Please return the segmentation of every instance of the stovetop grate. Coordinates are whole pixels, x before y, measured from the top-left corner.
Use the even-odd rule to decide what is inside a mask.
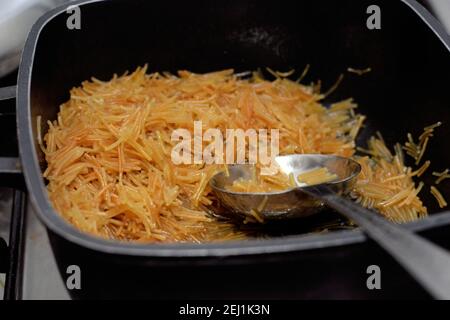
[[[10,190],[5,188],[1,190],[5,198],[12,197],[11,202],[11,206],[10,218],[4,216],[3,223],[9,221],[9,232],[7,232],[8,240],[0,236],[0,273],[5,273],[5,281],[3,291],[3,300],[17,300],[21,299],[22,295],[23,269],[25,240],[25,232],[26,194],[23,190],[17,189]],[[13,157],[18,157],[18,147],[15,122],[15,101],[13,99],[0,102],[0,161],[9,161]],[[17,71],[0,80],[0,87],[15,85],[17,80]],[[0,176],[1,184],[8,187],[14,185],[23,187],[23,182],[11,181],[9,176]],[[8,214],[8,212],[3,212],[3,214]]]

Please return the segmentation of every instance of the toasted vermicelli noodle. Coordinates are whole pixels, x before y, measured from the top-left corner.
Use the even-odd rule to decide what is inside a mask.
[[[297,178],[298,182],[302,183],[306,185],[314,185],[324,183],[331,182],[337,179],[338,178],[336,174],[332,173],[325,167],[320,167],[298,174],[296,178]]]
[[[430,189],[430,193],[434,196],[437,201],[440,208],[443,208],[447,206],[447,203],[441,193],[435,186],[431,186]]]
[[[259,170],[255,165],[253,168],[254,172],[249,179],[240,178],[236,179],[233,183],[229,185],[224,185],[225,189],[233,192],[256,193],[260,192],[265,193],[280,191],[295,187],[295,181],[293,181],[291,176],[288,176],[280,172],[276,174],[270,175],[261,175]]]
[[[259,174],[259,171],[255,165],[254,169],[254,173],[250,179],[238,178],[231,185],[225,186],[225,189],[235,192],[256,193],[260,192],[264,193],[280,191],[296,187],[297,186],[296,179],[299,183],[299,186],[308,186],[330,182],[337,179],[337,175],[332,173],[325,167],[319,167],[297,174],[295,177],[293,173],[288,175],[281,172],[271,175],[263,175]]]
[[[450,178],[449,169],[446,169],[442,172],[433,172],[432,175],[438,177],[435,182],[437,184],[441,183],[444,180]]]
[[[230,224],[210,217],[203,208],[216,204],[208,183],[213,174],[226,169],[223,164],[172,164],[171,151],[177,142],[170,139],[174,129],[184,128],[194,135],[194,121],[202,121],[203,129],[218,128],[223,134],[226,129],[279,128],[279,154],[306,153],[333,154],[351,158],[355,152],[355,140],[365,117],[355,113],[356,104],[350,99],[335,103],[328,108],[320,103],[323,96],[311,88],[285,78],[288,74],[277,73],[274,81],[264,80],[257,71],[247,80],[229,70],[202,74],[180,71],[177,76],[166,73],[146,74],[145,66],[131,73],[104,82],[94,78],[71,90],[69,100],[61,105],[57,120],[48,122],[48,130],[42,144],[48,166],[43,175],[48,181],[48,193],[53,206],[62,216],[79,229],[102,237],[147,242],[163,242],[184,241],[197,242],[246,238],[248,236]],[[418,189],[414,187],[411,170],[404,166],[398,155],[392,156],[382,141],[373,140],[370,149],[372,156],[359,158],[363,170],[354,194],[363,205],[377,208],[390,219],[397,221],[409,221],[425,215],[426,211],[417,195]]]

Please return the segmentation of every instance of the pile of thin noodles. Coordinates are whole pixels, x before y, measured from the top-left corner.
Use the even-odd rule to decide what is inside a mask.
[[[177,76],[166,73],[147,74],[145,67],[105,82],[94,78],[71,90],[69,100],[61,105],[57,120],[48,123],[49,128],[43,140],[38,137],[48,165],[44,175],[48,182],[49,197],[56,211],[80,230],[106,238],[148,242],[199,242],[219,240],[241,239],[248,236],[229,223],[212,218],[204,208],[216,205],[208,182],[213,175],[224,169],[224,165],[206,164],[174,165],[171,160],[171,150],[177,142],[170,141],[174,129],[185,128],[193,134],[193,121],[202,121],[203,129],[218,128],[224,133],[226,129],[277,128],[280,133],[280,154],[301,153],[319,153],[353,157],[356,150],[355,140],[365,117],[355,113],[356,104],[350,99],[325,107],[320,101],[325,97],[312,86],[306,86],[286,78],[280,73],[274,81],[267,81],[257,72],[245,78],[231,70],[200,74],[180,70]],[[399,154],[391,155],[381,140],[372,140],[370,147],[371,156],[358,159],[364,167],[354,194],[362,205],[378,209],[389,218],[396,221],[410,221],[427,213],[417,195],[421,187],[415,188],[410,170],[405,167]]]
[[[314,169],[303,172],[297,175],[296,179],[301,184],[299,185],[304,185],[308,186],[325,183],[332,182],[338,179],[338,176],[334,173],[330,172],[327,167],[319,167]]]
[[[251,176],[247,179],[242,177],[234,180],[232,184],[223,186],[225,189],[232,192],[257,193],[265,193],[276,192],[286,190],[292,188],[296,186],[293,175],[286,175],[279,171],[275,174],[269,175],[262,175],[258,166],[252,166],[253,171]]]
[[[427,210],[418,196],[425,183],[420,182],[417,187],[412,178],[415,176],[420,177],[430,164],[428,160],[421,168],[414,171],[409,167],[406,167],[404,163],[404,157],[400,144],[396,145],[394,154],[387,148],[382,138],[373,137],[368,141],[369,149],[365,151],[371,156],[359,157],[357,160],[360,164],[362,168],[361,172],[357,180],[354,192],[358,202],[365,207],[373,208],[377,210],[390,220],[401,223],[412,221],[427,215]]]
[[[325,167],[318,167],[303,172],[296,175],[292,173],[288,175],[281,172],[268,176],[259,174],[255,165],[255,172],[250,179],[238,178],[231,185],[225,186],[225,189],[234,192],[243,192],[247,193],[252,192],[276,192],[296,187],[310,186],[325,183],[332,182],[338,179],[337,175],[331,172]]]

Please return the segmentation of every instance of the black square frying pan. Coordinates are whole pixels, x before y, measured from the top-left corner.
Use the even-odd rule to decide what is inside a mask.
[[[233,67],[237,72],[266,67],[279,70],[302,69],[308,64],[312,65],[306,82],[321,80],[324,86],[331,86],[348,67],[373,70],[363,76],[347,73],[339,88],[327,99],[331,101],[351,97],[359,104],[359,111],[367,116],[367,124],[360,136],[360,144],[376,131],[382,132],[388,144],[405,141],[406,132],[419,133],[424,126],[440,121],[444,123],[429,147],[427,157],[435,168],[446,168],[450,163],[448,137],[450,133],[450,39],[438,22],[415,0],[269,1],[246,0],[236,1],[185,1],[175,4],[168,1],[121,0],[75,1],[81,12],[81,29],[68,29],[66,5],[45,14],[31,29],[22,57],[17,87],[1,90],[0,98],[16,98],[17,128],[22,169],[16,167],[16,159],[1,159],[0,166],[3,185],[17,184],[22,171],[34,209],[47,228],[54,253],[63,278],[69,265],[76,264],[83,270],[83,290],[70,292],[74,298],[115,298],[119,297],[136,298],[226,298],[365,298],[428,297],[388,256],[357,230],[312,234],[297,232],[267,239],[201,244],[133,244],[101,239],[79,232],[60,217],[53,209],[48,199],[42,173],[46,163],[37,143],[36,117],[40,115],[43,123],[55,119],[60,105],[69,98],[69,90],[92,76],[105,80],[112,76],[148,63],[151,71],[176,71],[184,68],[198,73]],[[449,247],[450,212],[440,211],[432,198],[424,197],[431,216],[404,226],[423,234],[445,247]],[[386,285],[381,293],[367,290],[364,279],[366,267],[376,262],[388,271]],[[369,29],[367,9],[372,4],[381,8],[381,29]],[[450,187],[440,187],[444,196],[450,198]]]

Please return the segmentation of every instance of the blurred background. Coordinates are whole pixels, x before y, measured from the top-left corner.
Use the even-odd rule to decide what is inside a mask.
[[[0,77],[5,76],[15,70],[19,63],[22,48],[29,30],[35,21],[45,12],[57,6],[70,1],[71,0],[0,0]],[[450,34],[450,0],[419,0],[419,2],[428,8],[442,23]]]
[[[421,0],[423,1],[419,1],[424,5],[439,19],[446,29],[449,34],[450,34],[450,0]]]
[[[58,5],[68,2],[68,0],[0,0],[0,77],[4,76],[17,68],[19,62],[21,50],[26,39],[28,32],[33,24],[42,14]]]

